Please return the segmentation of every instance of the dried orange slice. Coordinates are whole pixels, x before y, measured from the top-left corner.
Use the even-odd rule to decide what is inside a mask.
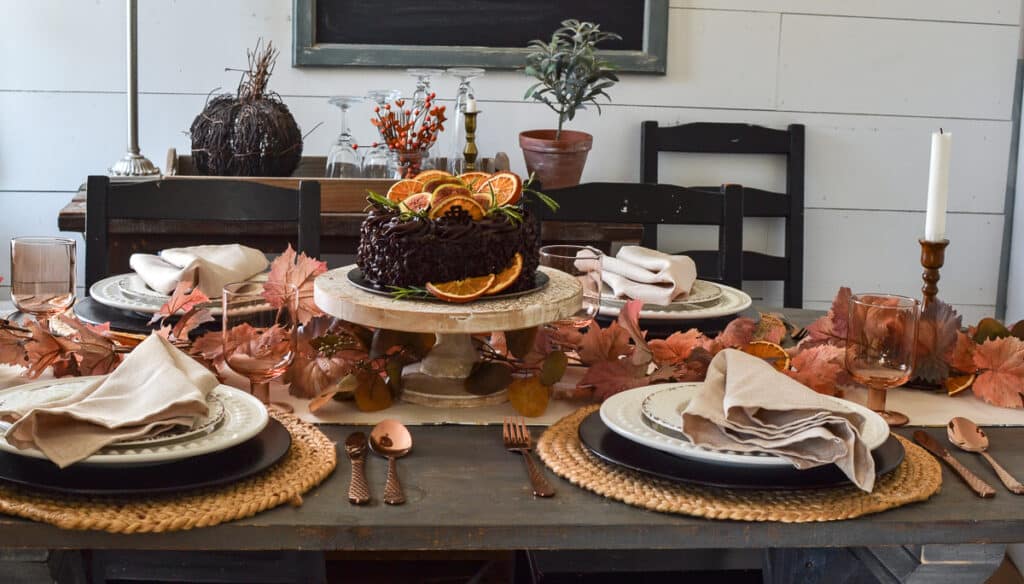
[[[760,358],[770,363],[777,371],[787,371],[790,367],[790,358],[787,352],[780,346],[774,343],[767,341],[753,341],[740,348],[747,353]]]
[[[431,203],[436,204],[448,198],[459,196],[464,197],[472,197],[472,191],[466,187],[460,184],[442,184],[432,191],[432,196]]]
[[[972,374],[968,375],[964,375],[952,376],[946,379],[943,383],[944,388],[947,390],[948,395],[955,395],[971,387],[975,379],[975,375]]]
[[[522,271],[523,263],[523,258],[520,253],[516,253],[510,266],[495,275],[495,280],[485,293],[488,295],[495,294],[506,289],[514,283],[519,277]]]
[[[446,171],[438,169],[431,169],[422,171],[413,177],[415,180],[419,180],[421,182],[426,182],[429,180],[441,177],[450,177],[452,175]]]
[[[432,192],[442,185],[449,184],[464,186],[460,180],[452,176],[442,176],[438,177],[432,177],[422,183],[424,186],[423,191]]]
[[[400,210],[404,212],[420,212],[430,207],[432,194],[427,192],[421,192],[411,195],[403,200],[399,205]]]
[[[489,274],[485,276],[474,277],[437,284],[427,283],[426,288],[431,295],[446,301],[456,303],[463,303],[472,301],[484,295],[496,279],[494,274]]]
[[[495,173],[492,177],[481,184],[475,189],[477,192],[489,194],[493,190],[498,206],[515,204],[521,198],[523,186],[521,177],[511,172],[506,172]]]
[[[460,207],[469,214],[473,220],[480,220],[486,215],[486,211],[473,197],[459,196],[446,198],[441,202],[434,204],[432,202],[429,218],[434,219],[440,218],[450,211],[457,207]]]
[[[480,171],[473,171],[471,172],[467,172],[460,175],[458,177],[466,186],[472,189],[476,185],[480,185],[493,176],[489,173]]]
[[[387,199],[395,203],[400,203],[406,198],[413,194],[425,191],[424,184],[418,180],[412,179],[401,179],[390,187],[387,193]]]
[[[492,204],[492,199],[491,195],[482,193],[476,193],[471,196],[475,200],[479,203],[486,209],[490,209]]]

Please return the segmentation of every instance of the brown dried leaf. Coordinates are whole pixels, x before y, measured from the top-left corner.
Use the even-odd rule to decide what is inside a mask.
[[[36,378],[44,372],[47,367],[53,366],[55,375],[60,377],[72,374],[77,369],[75,360],[72,354],[79,348],[78,342],[66,337],[55,337],[48,331],[48,325],[42,326],[37,322],[33,321],[27,324],[32,337],[26,341],[25,346],[28,358],[29,369],[26,375],[30,378]]]
[[[25,344],[27,339],[22,335],[10,330],[0,328],[0,363],[11,365],[27,366],[28,362],[28,356],[25,350]]]
[[[705,347],[710,340],[696,329],[690,329],[685,332],[675,332],[666,339],[655,339],[648,342],[654,360],[658,365],[670,364],[674,365],[681,363],[687,359],[695,349]]]
[[[541,383],[538,375],[527,378],[514,380],[509,387],[509,401],[519,414],[526,417],[536,417],[541,415],[546,411],[550,398],[550,388]]]
[[[193,289],[191,282],[181,281],[176,286],[168,302],[161,306],[157,313],[155,313],[148,324],[153,324],[176,314],[180,311],[188,312],[198,304],[208,303],[210,300],[198,287]]]
[[[987,341],[977,346],[974,355],[974,363],[981,371],[977,376],[972,387],[974,393],[985,401],[1001,407],[1019,408],[1024,407],[1022,396],[1024,392],[1024,341],[1011,336]]]
[[[215,320],[209,309],[193,306],[181,317],[178,320],[172,328],[171,334],[174,340],[187,341],[190,333],[199,326]]]
[[[950,367],[962,373],[973,373],[976,369],[973,359],[974,350],[976,345],[970,335],[961,331],[957,331],[956,341],[950,352],[947,356],[947,361]]]
[[[590,327],[581,339],[578,354],[580,359],[583,363],[590,364],[617,358],[630,353],[631,349],[629,342],[629,333],[615,321],[607,328],[601,328],[595,325]]]
[[[744,346],[753,340],[755,330],[757,325],[753,320],[745,317],[741,317],[732,320],[720,334],[715,339],[715,344],[718,349],[731,348]]]
[[[393,398],[390,390],[381,376],[372,372],[362,371],[357,374],[358,385],[355,390],[355,402],[359,411],[370,412],[386,409],[392,405]]]
[[[780,315],[773,313],[762,313],[754,331],[753,340],[763,340],[777,344],[780,344],[787,334],[787,327]]]
[[[541,367],[540,380],[543,385],[552,386],[562,379],[566,371],[568,364],[568,357],[563,351],[556,351],[549,354],[545,359]]]
[[[307,256],[303,253],[297,254],[289,243],[288,249],[272,262],[267,281],[264,285],[264,296],[272,306],[279,308],[283,306],[287,295],[286,290],[286,285],[295,285],[299,292],[297,319],[301,324],[306,324],[315,316],[320,316],[324,314],[313,300],[313,282],[316,276],[326,271],[327,267],[326,263]]]
[[[949,376],[949,366],[945,358],[955,347],[959,330],[961,326],[961,318],[951,306],[939,300],[934,300],[922,313],[919,321],[914,369],[915,376],[929,383],[939,383]]]
[[[524,329],[505,331],[504,334],[505,345],[509,353],[515,357],[523,360],[533,348],[538,334],[539,327],[532,327]]]
[[[315,413],[327,404],[331,402],[337,394],[342,393],[354,392],[359,383],[357,376],[353,374],[349,374],[344,377],[335,384],[327,391],[313,398],[308,405],[309,413]]]
[[[831,345],[820,345],[802,351],[792,358],[791,365],[795,370],[785,372],[792,378],[819,393],[830,395],[838,395],[841,391],[838,387],[840,377],[845,370],[845,353],[844,349]]]
[[[79,371],[84,375],[104,375],[113,371],[121,363],[121,355],[115,352],[115,342],[103,335],[109,332],[109,323],[95,327],[77,320],[63,316],[59,316],[62,322],[76,331],[79,337],[78,346],[75,350],[78,360]]]

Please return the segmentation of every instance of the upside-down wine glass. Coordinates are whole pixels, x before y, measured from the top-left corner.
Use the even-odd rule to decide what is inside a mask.
[[[356,148],[358,143],[352,135],[348,121],[348,110],[354,105],[364,102],[366,100],[361,96],[334,96],[328,102],[341,109],[341,132],[329,151],[327,158],[326,177],[331,178],[356,178],[362,176],[362,156]]]
[[[378,135],[376,145],[369,148],[363,156],[362,167],[362,175],[367,178],[393,178],[398,170],[393,165],[393,159],[387,145]],[[399,98],[402,94],[397,90],[372,90],[367,93],[367,98],[377,106],[382,108],[389,101]]]
[[[580,282],[582,289],[582,301],[580,309],[574,314],[552,323],[552,326],[568,326],[582,330],[592,324],[599,310],[601,294],[601,266],[603,254],[600,250],[588,246],[566,245],[549,245],[540,248],[540,265],[564,272],[574,277]]]
[[[64,312],[74,304],[76,276],[76,243],[72,239],[57,237],[16,237],[11,240],[11,294],[13,302],[20,312],[33,316],[38,322]]]
[[[471,84],[472,80],[485,75],[485,70],[481,68],[467,67],[447,68],[444,74],[457,78],[459,82],[455,103],[453,124],[447,163],[449,172],[456,175],[461,174],[465,169],[464,150],[466,138],[464,115],[466,108],[469,99],[475,99],[475,92]]]
[[[886,294],[858,294],[852,296],[849,302],[849,316],[845,355],[846,367],[855,380],[866,385],[869,389],[867,407],[881,415],[890,426],[903,426],[909,421],[906,415],[885,409],[886,391],[907,382],[913,373],[920,306],[917,300],[902,296]]]
[[[434,68],[407,68],[407,73],[416,79],[416,88],[412,96],[412,100],[411,109],[422,109],[427,98],[432,93],[431,82],[431,78],[442,75],[445,70]],[[420,169],[425,170],[429,168],[434,168],[434,164],[431,160],[434,155],[436,143],[423,152]],[[395,178],[405,178],[404,173],[400,169]]]
[[[297,314],[299,292],[295,285],[277,285],[273,292],[280,293],[281,305],[278,309],[269,303],[264,293],[266,286],[260,282],[237,282],[224,286],[222,296],[222,338],[224,359],[229,368],[249,379],[252,394],[265,404],[269,404],[269,384],[271,380],[283,374],[294,360],[297,348]],[[288,404],[275,403],[274,405],[288,411],[292,409]]]

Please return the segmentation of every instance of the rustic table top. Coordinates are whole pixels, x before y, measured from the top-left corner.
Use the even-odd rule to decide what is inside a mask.
[[[362,508],[347,503],[349,464],[342,449],[337,470],[328,480],[305,496],[302,507],[283,506],[247,519],[208,528],[162,534],[115,535],[99,532],[62,530],[45,524],[5,517],[0,520],[0,547],[47,548],[178,549],[190,550],[229,549],[408,550],[583,549],[649,549],[862,546],[938,543],[991,543],[1024,541],[1024,504],[1000,485],[995,499],[979,500],[945,468],[942,491],[931,500],[849,521],[802,524],[758,523],[697,519],[642,510],[586,492],[552,476],[557,495],[550,499],[533,498],[521,462],[503,449],[499,427],[413,427],[414,450],[398,464],[409,502],[403,506],[387,506],[381,502],[387,462],[375,456],[368,460],[367,472],[375,501]],[[1024,454],[1017,446],[1024,438],[1024,428],[992,428],[992,454],[1017,476],[1024,476]],[[977,455],[956,454],[967,467],[996,484],[995,478]],[[354,427],[323,426],[324,433],[341,445]],[[943,440],[941,428],[928,431]]]

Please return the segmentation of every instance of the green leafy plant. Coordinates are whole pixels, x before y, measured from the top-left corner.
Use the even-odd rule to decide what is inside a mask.
[[[562,22],[561,27],[554,32],[550,41],[532,40],[527,47],[533,50],[528,54],[525,72],[539,81],[526,91],[524,98],[542,102],[558,114],[558,127],[555,139],[560,138],[563,124],[574,119],[577,110],[582,109],[589,103],[601,110],[597,98],[602,96],[611,101],[606,91],[618,81],[614,66],[600,58],[596,50],[597,44],[607,40],[621,40],[620,36],[614,33],[601,31],[598,24],[569,19]]]

